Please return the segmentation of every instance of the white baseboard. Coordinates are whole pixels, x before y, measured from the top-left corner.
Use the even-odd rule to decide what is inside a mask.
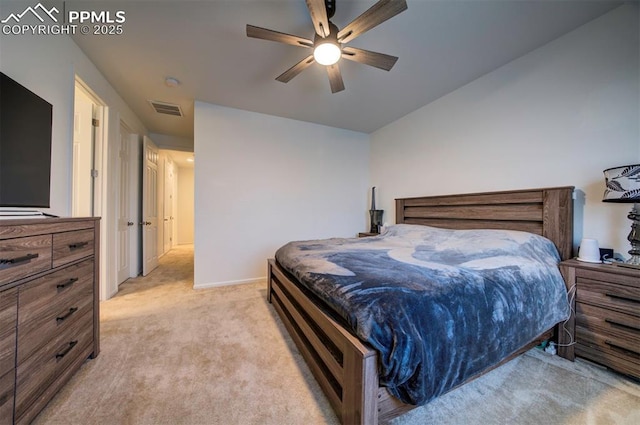
[[[266,277],[258,277],[260,278],[255,278],[239,280],[227,281],[207,283],[197,284],[194,283],[193,289],[204,289],[218,287],[233,285],[247,284],[263,282],[266,282]]]

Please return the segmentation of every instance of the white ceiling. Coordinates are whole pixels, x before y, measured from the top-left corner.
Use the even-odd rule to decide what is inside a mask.
[[[103,0],[87,2],[66,1],[67,9],[84,7],[89,10],[125,10],[124,34],[107,36],[75,35],[74,40],[141,119],[150,132],[193,139],[193,104],[194,100],[368,133],[372,132],[489,72],[539,47],[620,5],[621,1],[515,0],[407,0],[408,10],[352,41],[348,45],[397,56],[399,60],[390,72],[343,60],[340,64],[346,90],[332,95],[324,67],[314,64],[286,85],[274,79],[310,53],[308,49],[246,37],[245,26],[249,24],[313,39],[313,28],[304,0],[117,1]],[[340,29],[374,4],[376,0],[338,1],[333,21]],[[156,114],[149,105],[148,99],[179,104],[186,115],[182,118]],[[175,77],[182,83],[173,89],[163,83],[167,76]]]

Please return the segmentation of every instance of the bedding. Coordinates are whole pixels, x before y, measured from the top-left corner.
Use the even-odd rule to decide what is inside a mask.
[[[387,227],[380,236],[355,239],[335,239],[289,242],[276,252],[276,261],[310,291],[331,311],[344,320],[349,330],[378,351],[380,384],[387,387],[394,396],[409,404],[423,404],[490,368],[570,315],[565,286],[557,266],[560,259],[553,242],[540,236],[524,232],[496,230],[453,230],[413,225],[400,224]]]

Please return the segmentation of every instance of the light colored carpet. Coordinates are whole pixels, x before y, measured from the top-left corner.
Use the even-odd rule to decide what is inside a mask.
[[[122,285],[117,296],[101,304],[101,352],[98,358],[88,361],[36,419],[37,424],[338,424],[335,415],[273,309],[266,301],[266,284],[254,284],[193,291],[193,254],[191,246],[181,246],[162,257],[160,267],[145,278],[132,279]],[[574,363],[533,350],[474,381],[394,420],[394,425],[417,424],[640,424],[640,385],[586,362]]]

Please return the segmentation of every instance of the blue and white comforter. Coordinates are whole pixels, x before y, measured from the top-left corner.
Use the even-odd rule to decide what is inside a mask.
[[[404,224],[391,226],[380,236],[356,239],[338,239],[292,242],[281,247],[276,254],[277,262],[344,319],[354,334],[380,352],[380,384],[387,386],[392,394],[406,403],[423,404],[497,363],[557,323],[566,320],[569,314],[566,290],[557,265],[560,259],[553,243],[546,238],[525,232],[494,230],[452,230]]]

